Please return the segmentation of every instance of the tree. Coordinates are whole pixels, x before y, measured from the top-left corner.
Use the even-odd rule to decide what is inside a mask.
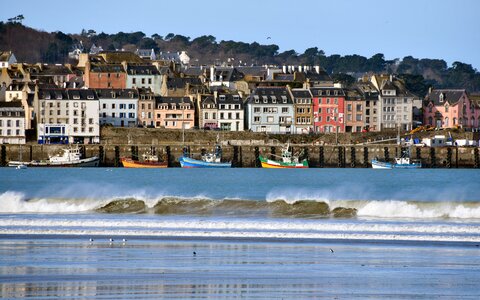
[[[385,70],[386,66],[386,64],[384,56],[382,53],[377,53],[367,60],[367,69],[370,71],[377,72],[381,72]]]
[[[165,37],[165,41],[169,41],[176,35],[172,33],[168,33]]]

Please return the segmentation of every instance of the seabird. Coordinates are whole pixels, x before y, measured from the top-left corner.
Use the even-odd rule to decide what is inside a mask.
[[[112,238],[109,239],[110,242],[114,242],[114,239]]]
[[[127,242],[127,239],[123,238],[125,239],[122,240],[124,243]]]
[[[267,37],[267,39],[271,39],[271,37]]]
[[[194,251],[193,250],[193,255],[196,256],[196,252]]]
[[[330,248],[331,253],[334,253],[334,250]]]
[[[95,240],[92,238],[90,238],[89,241],[92,242]]]

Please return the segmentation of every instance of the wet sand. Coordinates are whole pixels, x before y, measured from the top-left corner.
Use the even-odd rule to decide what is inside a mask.
[[[114,237],[115,241],[110,242],[108,237],[95,237],[92,243],[87,236],[12,236],[2,235],[0,239],[0,298],[35,298],[88,299],[96,298],[109,299],[156,299],[160,298],[181,299],[199,298],[220,299],[237,298],[253,299],[331,299],[335,298],[382,299],[388,298],[401,299],[421,298],[476,299],[480,298],[480,271],[480,248],[470,243],[446,243],[431,245],[427,243],[399,243],[328,241],[221,240],[129,237],[129,241],[123,242],[121,237]]]

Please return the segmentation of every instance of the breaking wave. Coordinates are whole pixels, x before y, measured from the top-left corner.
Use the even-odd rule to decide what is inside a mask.
[[[424,219],[442,218],[467,219],[480,219],[480,202],[474,201],[469,202],[385,200],[338,200],[328,195],[306,197],[300,193],[295,195],[282,196],[269,195],[265,201],[242,199],[212,199],[204,196],[190,197],[178,197],[160,196],[156,198],[151,198],[136,195],[124,197],[116,197],[112,199],[82,198],[33,198],[27,199],[25,195],[18,192],[8,191],[0,195],[0,213],[80,213],[93,212],[111,214],[134,213],[138,214],[143,213],[163,215],[180,215],[254,217],[280,218],[284,217],[299,218],[351,218],[355,217],[376,218],[401,218]]]

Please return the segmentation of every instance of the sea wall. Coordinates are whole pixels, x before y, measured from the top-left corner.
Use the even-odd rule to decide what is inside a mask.
[[[291,144],[294,153],[303,152],[309,161],[310,167],[321,168],[335,167],[346,168],[362,168],[371,167],[370,162],[373,157],[391,159],[401,154],[402,148],[396,144],[368,145],[343,145]],[[101,157],[101,166],[114,167],[120,166],[120,157],[137,157],[148,151],[153,150],[169,161],[169,167],[179,167],[178,158],[182,155],[184,146],[189,147],[190,152],[199,157],[202,152],[212,151],[215,142],[180,142],[137,144],[120,143],[116,144],[108,143],[88,145],[81,145],[85,157],[96,156]],[[411,147],[411,157],[421,159],[424,166],[430,168],[479,168],[479,147]],[[223,160],[232,162],[234,167],[259,167],[258,155],[280,154],[281,146],[278,141],[244,140],[223,142]],[[59,154],[66,145],[0,145],[0,165],[4,166],[11,160],[21,160],[26,161],[47,159],[51,155]]]

